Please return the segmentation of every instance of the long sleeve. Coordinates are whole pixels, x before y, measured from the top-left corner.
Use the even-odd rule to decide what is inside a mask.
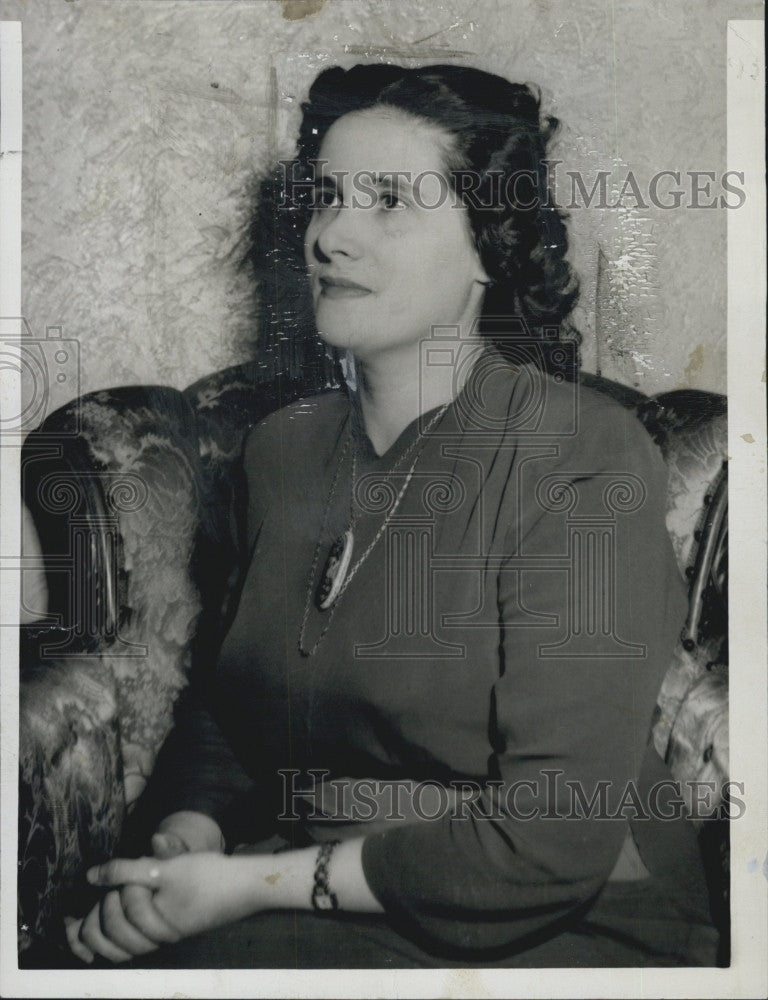
[[[500,627],[498,679],[489,693],[489,781],[472,813],[409,825],[367,837],[363,853],[364,870],[372,890],[400,929],[434,947],[475,953],[526,941],[557,923],[596,894],[610,874],[627,831],[626,819],[605,816],[632,815],[632,790],[640,772],[652,709],[685,606],[664,523],[665,469],[650,440],[633,416],[613,407],[593,421],[585,407],[580,434],[559,444],[559,457],[546,463],[529,462],[519,479],[524,504],[508,508],[503,557],[496,579]],[[594,794],[598,816],[581,818]]]
[[[153,774],[152,793],[158,800],[156,810],[163,816],[181,810],[198,811],[213,818],[225,831],[228,840],[232,838],[229,828],[232,820],[231,814],[234,800],[249,793],[253,782],[242,766],[202,698],[195,694],[189,694],[177,708],[174,728],[164,746]]]

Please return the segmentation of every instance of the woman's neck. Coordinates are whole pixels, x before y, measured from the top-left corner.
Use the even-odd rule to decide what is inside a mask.
[[[434,345],[435,357],[440,363],[429,364],[429,357],[424,358],[419,346],[405,355],[399,351],[396,356],[385,353],[362,361],[356,358],[355,365],[358,397],[366,432],[376,453],[381,456],[393,445],[405,428],[421,415],[439,406],[452,402],[461,390],[467,374],[482,346],[478,340],[460,342],[454,339],[441,350],[439,343]],[[448,349],[454,354],[454,363],[446,363]],[[455,357],[461,347],[461,358]]]

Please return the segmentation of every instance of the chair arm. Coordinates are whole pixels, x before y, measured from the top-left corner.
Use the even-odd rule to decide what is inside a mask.
[[[203,479],[194,412],[182,394],[171,388],[159,387],[128,387],[94,393],[80,398],[51,416],[25,443],[23,469],[25,501],[36,521],[48,567],[53,618],[66,642],[46,641],[41,656],[58,660],[86,650],[100,652],[115,678],[122,739],[121,745],[128,805],[137,798],[153,766],[155,756],[171,726],[173,703],[186,683],[200,601],[191,571],[201,509],[205,509],[207,486]]]
[[[141,790],[172,722],[173,702],[186,683],[192,638],[200,604],[190,573],[200,498],[199,458],[194,415],[179,393],[171,389],[135,387],[84,396],[51,416],[25,443],[22,467],[24,499],[36,522],[48,571],[50,602],[48,619],[23,631],[21,680],[20,831],[19,854],[20,950],[57,940],[62,914],[75,911],[89,898],[83,875],[88,866],[109,856],[117,843],[126,810]]]
[[[108,664],[98,653],[43,663],[23,670],[20,685],[20,746],[18,902],[20,952],[44,942],[62,941],[61,915],[81,911],[91,896],[83,877],[86,868],[111,856],[120,832],[125,806],[115,679]]]

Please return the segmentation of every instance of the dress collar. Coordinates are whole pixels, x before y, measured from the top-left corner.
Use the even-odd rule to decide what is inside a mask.
[[[478,414],[478,407],[489,408],[489,415],[502,416],[493,412],[500,406],[506,409],[512,384],[516,381],[521,369],[505,359],[496,347],[490,341],[485,344],[463,386],[446,411],[446,419],[460,433],[469,419]],[[358,394],[350,390],[349,384],[347,388],[350,408],[350,425],[359,463],[369,468],[381,469],[389,467],[410,447],[426,425],[443,404],[434,407],[417,417],[406,426],[388,450],[381,455],[377,454],[366,431]],[[499,381],[503,382],[503,390],[499,392]],[[494,429],[498,429],[494,421]]]

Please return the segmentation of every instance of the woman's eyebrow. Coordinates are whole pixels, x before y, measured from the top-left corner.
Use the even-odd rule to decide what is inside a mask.
[[[333,175],[321,175],[311,178],[311,183],[316,189],[327,188],[336,191],[338,187],[336,179]]]
[[[377,188],[389,191],[396,194],[402,194],[413,190],[412,173],[408,170],[394,170],[377,172],[368,170],[361,170],[357,176]],[[341,192],[342,188],[340,180],[347,176],[347,171],[330,171],[316,175],[311,181],[314,191],[330,191],[336,194]]]
[[[374,184],[378,186],[388,187],[394,190],[402,190],[404,187],[410,189],[413,187],[411,180],[412,175],[410,170],[393,170],[377,173],[369,172],[369,176],[371,177]]]
[[[410,188],[412,172],[408,170],[395,170],[379,172],[368,170],[360,170],[357,176],[362,177],[376,185],[400,186],[403,181]],[[348,171],[336,171],[332,170],[315,175],[312,179],[317,186],[325,186],[338,187],[338,176],[344,177],[348,175]]]

